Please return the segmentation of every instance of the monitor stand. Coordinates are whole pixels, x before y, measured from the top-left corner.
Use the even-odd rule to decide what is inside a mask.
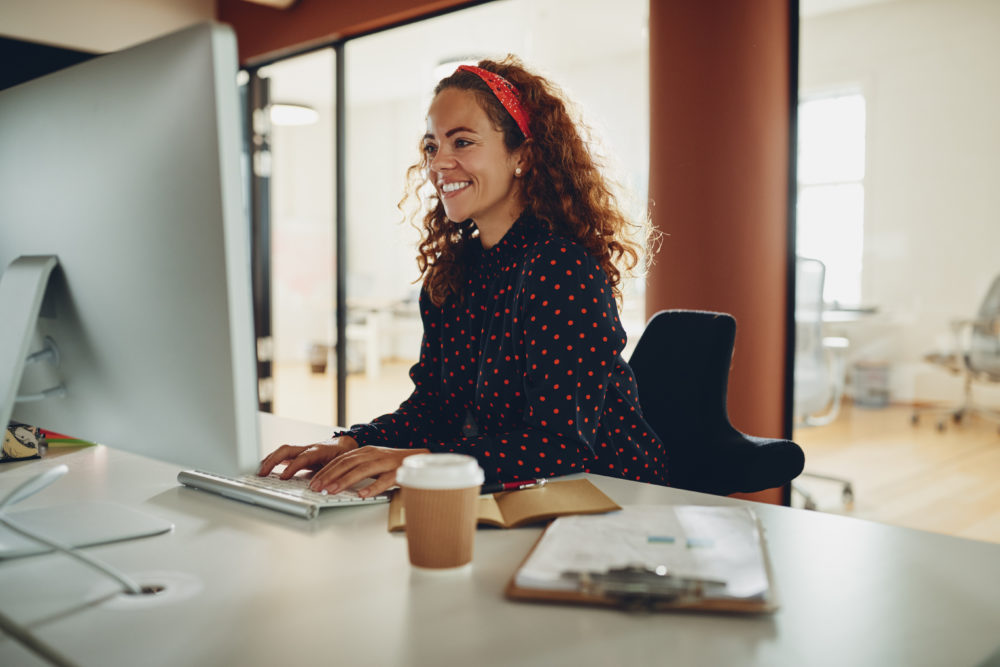
[[[55,255],[19,256],[9,265],[0,278],[0,427],[5,429],[10,421],[14,405],[19,400],[18,393],[32,341],[37,338],[37,322],[50,276],[59,262]],[[59,394],[66,390],[60,385],[30,397],[20,397],[35,399]],[[34,354],[31,361],[44,359],[49,354]]]

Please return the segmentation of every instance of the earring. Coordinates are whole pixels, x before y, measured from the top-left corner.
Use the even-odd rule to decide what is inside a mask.
[[[520,177],[522,174],[522,169],[519,167],[517,167],[514,173],[515,177]]]

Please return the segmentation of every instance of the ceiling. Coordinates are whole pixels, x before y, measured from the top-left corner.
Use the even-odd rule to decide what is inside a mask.
[[[646,48],[648,40],[648,0],[617,0],[610,21],[607,0],[499,0],[493,2],[348,41],[346,56],[348,95],[356,105],[364,105],[415,96],[425,98],[438,79],[434,70],[438,63],[470,56],[492,56],[515,52],[542,72],[548,67],[566,68],[568,58],[581,59],[581,44],[600,43],[602,58]],[[325,49],[278,62],[262,69],[261,74],[271,78],[272,99],[306,104],[319,108],[331,106],[334,92],[334,63],[332,50]],[[804,18],[853,9],[861,6],[903,0],[801,0],[800,14]]]
[[[616,0],[613,21],[609,21],[607,0],[499,0],[490,3],[352,40],[346,46],[346,59],[348,94],[354,103],[364,105],[392,99],[426,96],[438,79],[434,70],[439,63],[470,57],[490,57],[516,53],[537,69],[566,66],[568,58],[580,62],[580,44],[600,43],[603,58],[644,48],[647,42],[648,0]],[[314,104],[328,104],[333,95],[333,59],[329,49],[280,62],[262,69],[262,74],[271,78],[272,98]]]

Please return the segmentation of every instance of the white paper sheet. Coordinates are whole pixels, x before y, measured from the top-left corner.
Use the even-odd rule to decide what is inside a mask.
[[[678,505],[674,506],[625,506],[622,511],[599,515],[561,517],[551,524],[529,558],[516,575],[515,582],[519,587],[552,590],[576,590],[575,580],[561,576],[566,572],[606,573],[610,569],[638,566],[652,570],[662,566],[674,576],[725,582],[725,588],[712,597],[763,599],[768,593],[768,575],[756,517],[748,507]]]

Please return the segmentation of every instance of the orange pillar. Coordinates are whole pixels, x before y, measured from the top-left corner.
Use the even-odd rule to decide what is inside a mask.
[[[790,6],[788,0],[651,0],[649,24],[650,56],[650,193],[653,223],[666,235],[649,277],[646,300],[647,315],[668,307],[729,312],[737,321],[736,345],[729,387],[729,411],[734,427],[756,436],[779,437],[783,436],[786,338],[786,298],[788,255],[789,82],[791,57],[789,36]],[[756,500],[781,503],[780,489],[751,495]]]

